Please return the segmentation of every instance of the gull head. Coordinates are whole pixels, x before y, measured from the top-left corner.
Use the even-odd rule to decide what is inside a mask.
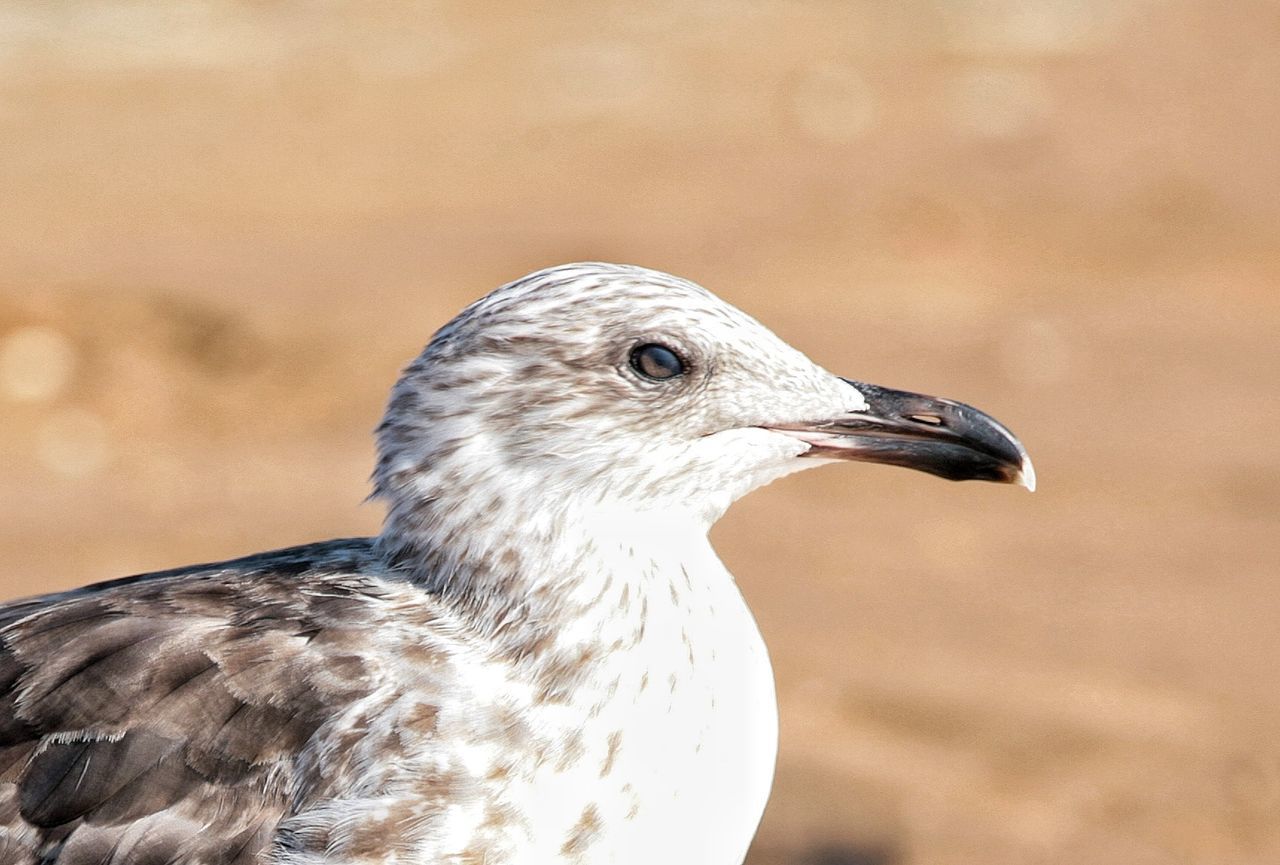
[[[469,306],[437,333],[395,386],[379,435],[374,494],[390,502],[393,518],[411,522],[444,509],[465,520],[572,508],[659,513],[709,526],[736,498],[779,477],[825,462],[847,460],[894,464],[954,480],[977,479],[1034,486],[1034,472],[1022,444],[996,420],[962,403],[864,384],[827,372],[749,316],[688,281],[643,267],[581,262],[546,269],[501,287]]]

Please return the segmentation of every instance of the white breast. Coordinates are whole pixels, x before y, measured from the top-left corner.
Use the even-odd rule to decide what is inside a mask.
[[[740,865],[758,824],[772,783],[777,743],[777,714],[772,671],[761,635],[739,591],[703,536],[675,544],[678,534],[664,532],[660,543],[601,549],[614,578],[609,594],[630,593],[630,614],[611,624],[594,623],[592,637],[605,646],[624,637],[640,617],[644,635],[635,645],[609,652],[599,660],[584,691],[568,707],[530,707],[537,728],[582,730],[585,754],[566,769],[545,762],[526,783],[508,791],[535,826],[561,826],[566,830],[534,841],[522,863],[577,861],[615,865]]]
[[[430,629],[382,635],[401,681],[389,706],[365,714],[377,725],[346,761],[367,767],[362,797],[322,804],[293,819],[294,829],[328,837],[328,856],[282,856],[281,865],[347,864],[372,825],[380,849],[399,850],[394,861],[416,865],[552,865],[559,862],[605,865],[741,865],[762,813],[772,781],[777,741],[777,716],[772,672],[762,639],[740,592],[704,537],[666,527],[638,545],[632,523],[625,546],[598,532],[586,571],[601,578],[574,584],[564,606],[583,609],[577,619],[557,624],[557,651],[568,657],[581,650],[587,659],[573,691],[549,701],[529,678],[529,667],[492,654],[492,641],[436,620]],[[427,641],[443,662],[422,667],[414,661],[413,647]],[[435,602],[407,584],[401,587],[404,608]],[[395,760],[387,759],[387,742],[401,750]]]
[[[735,586],[727,578],[717,592],[695,593],[692,607],[654,625],[667,631],[654,639],[669,651],[664,657],[654,645],[652,666],[669,670],[630,708],[626,737],[636,744],[617,770],[620,778],[636,777],[639,808],[634,820],[621,822],[613,861],[620,864],[664,862],[712,865],[740,865],[760,819],[772,781],[777,745],[777,713],[772,670],[758,629]],[[682,632],[690,634],[690,646],[683,645]],[[710,575],[702,570],[694,579]]]

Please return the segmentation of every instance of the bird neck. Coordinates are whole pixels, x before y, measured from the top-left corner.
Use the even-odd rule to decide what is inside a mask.
[[[384,554],[404,577],[441,599],[472,629],[513,659],[545,669],[548,687],[572,689],[575,679],[565,668],[589,670],[593,658],[634,648],[645,639],[646,619],[678,617],[693,595],[726,591],[737,594],[736,587],[709,545],[705,520],[683,513],[640,511],[628,506],[585,505],[562,501],[522,509],[518,517],[500,506],[484,517],[424,503],[413,509],[412,521],[394,508],[379,542]]]

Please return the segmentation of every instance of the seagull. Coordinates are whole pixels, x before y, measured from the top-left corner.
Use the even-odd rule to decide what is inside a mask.
[[[440,329],[395,385],[378,432],[373,495],[388,507],[377,537],[336,540],[125,578],[0,606],[0,861],[12,865],[741,865],[770,791],[778,736],[774,682],[764,642],[736,583],[708,544],[707,531],[733,501],[755,488],[807,467],[850,460],[910,467],[943,477],[1035,485],[1032,464],[1019,440],[991,417],[964,404],[846,380],[822,369],[754,320],[690,281],[636,266],[578,262],[539,271],[492,291]]]

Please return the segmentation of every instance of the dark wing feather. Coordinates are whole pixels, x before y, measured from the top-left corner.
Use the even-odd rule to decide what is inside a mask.
[[[244,865],[262,862],[277,824],[298,805],[299,755],[324,724],[371,689],[379,674],[374,661],[354,650],[360,622],[376,604],[378,581],[362,575],[379,568],[367,539],[304,546],[231,562],[131,578],[0,607],[0,863],[7,865]]]

